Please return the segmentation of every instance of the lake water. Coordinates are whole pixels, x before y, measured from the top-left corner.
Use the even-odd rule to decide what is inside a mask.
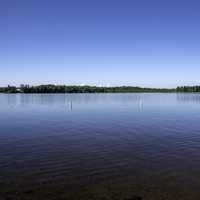
[[[0,199],[103,199],[126,199],[162,200],[166,199],[177,200],[200,199],[200,94],[152,93],[133,93],[131,94],[0,94]]]

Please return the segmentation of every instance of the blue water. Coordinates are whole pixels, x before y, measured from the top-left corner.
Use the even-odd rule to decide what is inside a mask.
[[[0,189],[0,195],[14,195],[13,199],[17,196],[16,191],[20,189],[21,195],[26,185],[29,189],[35,185],[61,187],[61,184],[80,188],[84,185],[99,187],[103,184],[104,188],[108,186],[122,188],[126,184],[133,187],[133,191],[146,199],[200,199],[200,193],[198,188],[200,184],[200,94],[152,93],[134,93],[130,94],[0,94]]]

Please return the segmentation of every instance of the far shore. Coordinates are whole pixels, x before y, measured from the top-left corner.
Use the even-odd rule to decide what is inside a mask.
[[[155,88],[128,86],[105,87],[93,86],[86,85],[82,86],[74,85],[55,85],[49,84],[47,85],[40,85],[36,86],[24,85],[19,86],[21,87],[7,85],[9,86],[5,87],[0,87],[0,93],[165,93],[184,92],[200,92],[200,86],[183,86],[175,88]]]

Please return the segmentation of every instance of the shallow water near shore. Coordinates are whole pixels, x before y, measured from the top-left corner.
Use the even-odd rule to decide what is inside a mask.
[[[200,179],[200,94],[166,93],[128,93],[126,94],[0,94],[0,199],[111,199],[134,199],[155,200],[168,199],[195,200],[200,198]]]

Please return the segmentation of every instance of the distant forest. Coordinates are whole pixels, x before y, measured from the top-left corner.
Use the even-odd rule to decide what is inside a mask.
[[[42,85],[36,86],[22,85],[19,87],[14,86],[0,87],[0,92],[3,93],[119,93],[140,92],[200,92],[200,86],[189,86],[177,87],[176,89],[154,88],[149,88],[135,87],[129,86],[111,87],[107,87],[87,86],[76,86],[56,85]]]
[[[200,92],[200,86],[185,86],[181,87],[177,87],[176,91],[179,92]]]

